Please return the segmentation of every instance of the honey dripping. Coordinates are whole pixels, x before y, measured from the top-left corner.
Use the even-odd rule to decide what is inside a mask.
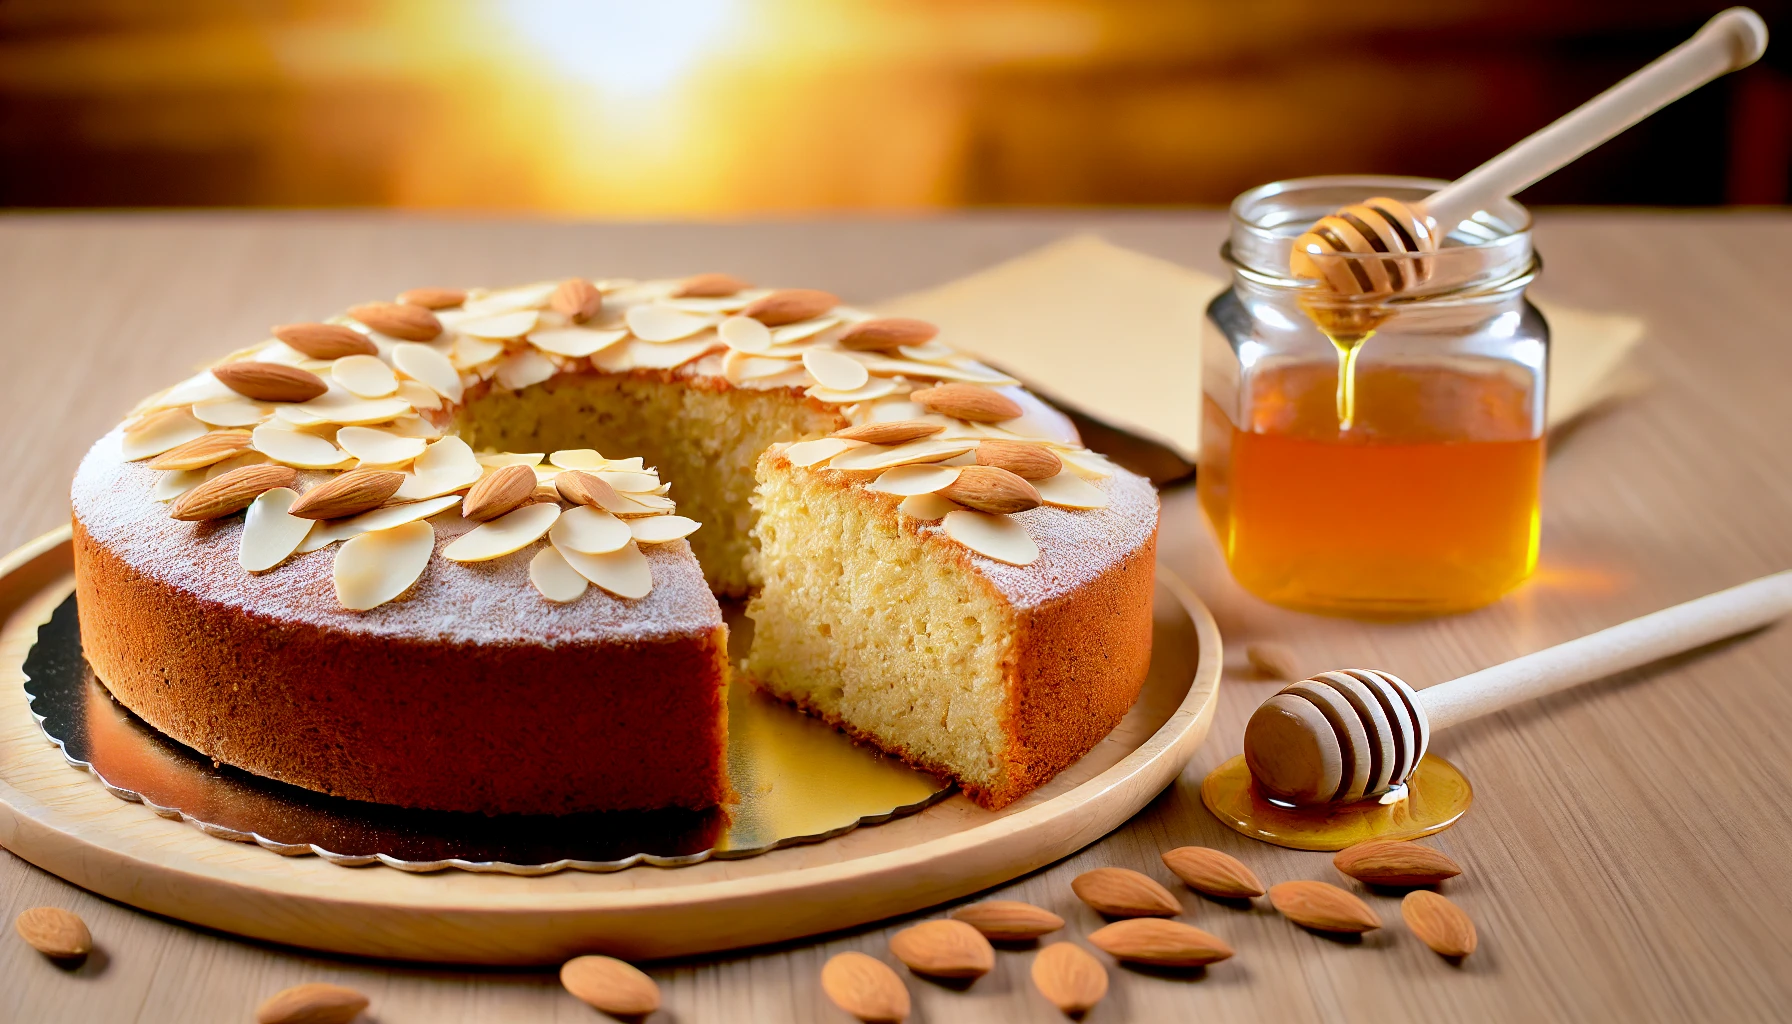
[[[1202,786],[1202,801],[1222,823],[1245,835],[1275,845],[1302,850],[1335,851],[1375,838],[1412,839],[1449,828],[1469,809],[1474,795],[1470,783],[1453,764],[1433,754],[1424,756],[1406,784],[1376,799],[1314,807],[1294,807],[1271,799],[1259,791],[1241,754],[1232,758],[1208,775]]]

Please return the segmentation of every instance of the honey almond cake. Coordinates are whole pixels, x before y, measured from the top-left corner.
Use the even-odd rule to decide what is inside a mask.
[[[217,761],[322,793],[417,809],[544,814],[725,804],[727,631],[716,596],[749,597],[753,644],[741,671],[752,683],[888,753],[952,779],[983,807],[1003,807],[1091,750],[1135,701],[1149,662],[1158,498],[1149,483],[1082,446],[1069,422],[1006,376],[941,342],[932,324],[857,311],[820,290],[758,288],[723,274],[672,280],[568,280],[495,290],[420,289],[319,322],[292,324],[143,402],[84,457],[72,488],[77,593],[85,657],[113,696],[156,729]]]

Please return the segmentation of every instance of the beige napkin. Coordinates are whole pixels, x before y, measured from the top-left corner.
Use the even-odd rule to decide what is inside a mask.
[[[1071,237],[939,287],[879,303],[879,312],[923,318],[942,326],[942,338],[1005,369],[1042,394],[1109,425],[1165,445],[1192,462],[1200,446],[1200,340],[1206,305],[1226,284],[1212,276],[1113,245],[1092,234]],[[1635,317],[1588,312],[1537,299],[1553,330],[1547,420],[1552,429],[1629,387],[1625,359],[1642,338],[1643,322]]]

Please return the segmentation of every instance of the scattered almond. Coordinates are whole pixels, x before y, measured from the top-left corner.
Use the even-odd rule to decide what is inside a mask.
[[[228,459],[250,447],[251,436],[246,431],[214,431],[167,451],[149,463],[151,469],[181,471],[199,469]]]
[[[999,515],[1010,514],[1035,508],[1043,503],[1037,489],[1021,477],[1005,469],[982,465],[963,467],[955,480],[937,492],[940,496],[970,508]]]
[[[1078,898],[1101,914],[1114,917],[1174,916],[1182,911],[1177,898],[1156,881],[1136,871],[1114,867],[1100,867],[1084,873],[1072,880],[1071,886]]]
[[[1120,960],[1169,967],[1196,967],[1227,959],[1234,955],[1234,951],[1225,941],[1205,931],[1180,922],[1161,918],[1136,918],[1112,923],[1089,934],[1089,942]]]
[[[1027,941],[1062,928],[1065,922],[1059,915],[1026,902],[1005,900],[989,900],[965,906],[951,912],[951,918],[968,923],[988,939],[999,941]]]
[[[1408,893],[1402,900],[1402,915],[1409,929],[1434,951],[1443,956],[1457,958],[1464,957],[1474,952],[1477,946],[1477,935],[1473,922],[1459,906],[1438,893],[1421,889]]]
[[[833,437],[879,445],[897,445],[938,433],[944,429],[944,425],[920,420],[901,420],[857,425],[834,432]]]
[[[854,351],[888,351],[904,346],[921,345],[937,336],[940,330],[936,325],[919,319],[895,317],[883,317],[866,320],[852,326],[839,337],[838,342],[842,348]]]
[[[424,287],[407,290],[398,296],[398,303],[418,306],[431,310],[447,309],[462,305],[467,297],[464,289]]]
[[[692,297],[716,298],[734,295],[750,287],[748,283],[732,275],[721,273],[705,273],[686,278],[677,290],[673,291],[673,297],[681,298]]]
[[[1284,645],[1272,642],[1250,642],[1245,648],[1247,660],[1253,670],[1263,678],[1281,680],[1299,680],[1297,664],[1292,651]]]
[[[1088,1011],[1106,995],[1109,983],[1106,970],[1094,957],[1080,947],[1068,942],[1058,942],[1043,948],[1034,959],[1030,972],[1035,987],[1062,1012],[1075,1015]]]
[[[780,289],[748,304],[739,314],[758,320],[770,328],[810,319],[827,312],[838,304],[838,298],[831,293],[812,289]]]
[[[606,956],[586,955],[567,961],[560,970],[560,982],[570,994],[598,1010],[618,1017],[637,1017],[651,1014],[659,1008],[661,1000],[659,988],[652,978],[626,962]]]
[[[373,341],[361,333],[341,324],[308,322],[274,326],[271,330],[274,337],[310,358],[322,360],[332,360],[352,355],[376,355],[378,350]]]
[[[239,361],[215,367],[211,371],[216,378],[232,390],[252,400],[268,402],[305,402],[323,395],[329,387],[317,374],[296,367],[273,363],[250,361]]]
[[[353,306],[348,311],[348,315],[376,332],[401,340],[422,342],[432,340],[441,334],[442,326],[434,313],[422,306],[389,302],[378,302]]]
[[[824,991],[839,1008],[864,1022],[885,1022],[892,1024],[905,1020],[911,1011],[910,996],[902,981],[893,970],[881,961],[861,952],[849,951],[834,955],[824,966],[821,973],[821,984]]]
[[[590,473],[573,470],[559,472],[554,479],[556,489],[563,500],[576,504],[602,509],[619,505],[623,499],[609,483]]]
[[[1063,468],[1063,462],[1046,445],[986,438],[980,442],[975,454],[978,465],[995,467],[1007,470],[1024,479],[1031,480],[1046,479],[1058,474]]]
[[[1338,887],[1320,881],[1301,880],[1280,883],[1268,889],[1269,898],[1277,910],[1296,923],[1318,931],[1346,933],[1360,933],[1381,927],[1382,922],[1377,914],[1358,897]]]
[[[462,516],[468,519],[481,522],[497,518],[514,509],[530,498],[537,488],[537,478],[532,467],[525,465],[509,465],[494,471],[472,486],[462,503]],[[550,500],[558,501],[557,491]]]
[[[15,929],[24,940],[40,953],[53,959],[74,959],[88,955],[93,949],[92,936],[84,922],[79,916],[63,908],[44,906],[25,910],[15,919]]]
[[[1021,406],[1011,398],[989,388],[974,384],[948,383],[912,392],[908,397],[931,411],[965,420],[979,422],[996,422],[1016,418],[1024,414]]]
[[[1171,850],[1162,855],[1163,862],[1190,888],[1209,896],[1225,899],[1246,899],[1264,895],[1265,889],[1257,875],[1239,860],[1220,851],[1205,847],[1189,846]]]
[[[551,309],[566,316],[574,323],[584,323],[596,316],[602,307],[603,297],[601,291],[591,282],[582,278],[572,278],[561,282],[550,296],[549,305]]]
[[[307,983],[282,990],[262,1003],[256,1013],[257,1024],[347,1024],[369,1005],[369,998],[352,988],[325,983]]]
[[[340,518],[369,511],[380,506],[397,491],[404,481],[404,475],[398,472],[377,470],[354,470],[339,475],[305,492],[288,510],[288,514],[296,517],[315,520]]]
[[[925,921],[897,933],[890,939],[889,950],[913,972],[931,977],[954,978],[977,978],[994,968],[994,951],[987,938],[969,923],[953,919]]]
[[[1339,851],[1333,858],[1334,865],[1340,872],[1368,884],[1397,887],[1428,886],[1460,874],[1461,868],[1441,851],[1409,841],[1391,840],[1371,840]]]
[[[233,514],[247,507],[263,492],[276,487],[290,487],[296,479],[297,471],[290,467],[272,464],[262,464],[238,468],[200,484],[177,499],[171,507],[171,518],[186,521],[210,520]]]

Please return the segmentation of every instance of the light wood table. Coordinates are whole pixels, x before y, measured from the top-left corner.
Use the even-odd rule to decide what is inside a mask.
[[[1402,927],[1395,898],[1370,896],[1390,926],[1358,943],[1325,939],[1292,926],[1264,906],[1241,912],[1182,892],[1189,919],[1230,939],[1239,955],[1194,979],[1114,969],[1112,994],[1088,1016],[1092,1022],[1187,1020],[1769,1020],[1792,1006],[1792,738],[1792,625],[1468,724],[1437,743],[1477,784],[1478,803],[1462,824],[1434,840],[1466,868],[1445,890],[1479,922],[1481,950],[1459,967],[1433,956]],[[1125,865],[1171,881],[1157,854],[1176,845],[1207,844],[1239,854],[1268,880],[1337,879],[1327,856],[1262,847],[1223,829],[1199,803],[1203,773],[1238,749],[1243,719],[1277,684],[1252,679],[1240,663],[1246,642],[1272,638],[1292,647],[1303,670],[1369,664],[1429,684],[1792,564],[1792,218],[1783,214],[1547,213],[1536,230],[1547,266],[1540,292],[1584,307],[1641,313],[1650,325],[1639,365],[1653,381],[1646,392],[1579,423],[1557,441],[1548,469],[1542,567],[1535,580],[1496,606],[1470,615],[1408,624],[1365,624],[1286,613],[1245,596],[1229,580],[1187,487],[1165,494],[1161,557],[1195,584],[1217,614],[1233,663],[1213,737],[1177,783],[1122,829],[1063,862],[988,895],[1026,899],[1061,911],[1078,939],[1100,923],[1070,895],[1068,880],[1095,865]],[[872,300],[948,279],[1077,230],[1217,272],[1220,214],[991,215],[929,220],[710,225],[585,224],[340,215],[15,216],[0,218],[0,342],[8,371],[0,377],[0,548],[9,548],[65,520],[67,480],[85,447],[169,375],[286,322],[419,284],[530,280],[579,270],[651,275],[721,269]],[[90,923],[102,952],[74,972],[51,966],[7,933],[0,938],[0,1020],[239,1022],[271,991],[306,980],[334,980],[368,992],[379,1024],[591,1020],[547,972],[472,972],[344,961],[210,934],[103,901],[0,853],[0,916],[45,903],[73,908]],[[818,990],[821,963],[845,948],[881,955],[898,922],[779,948],[650,967],[667,996],[656,1022],[846,1022]],[[917,1022],[1059,1020],[1028,982],[1029,952],[1000,952],[996,971],[963,992],[912,979]]]

